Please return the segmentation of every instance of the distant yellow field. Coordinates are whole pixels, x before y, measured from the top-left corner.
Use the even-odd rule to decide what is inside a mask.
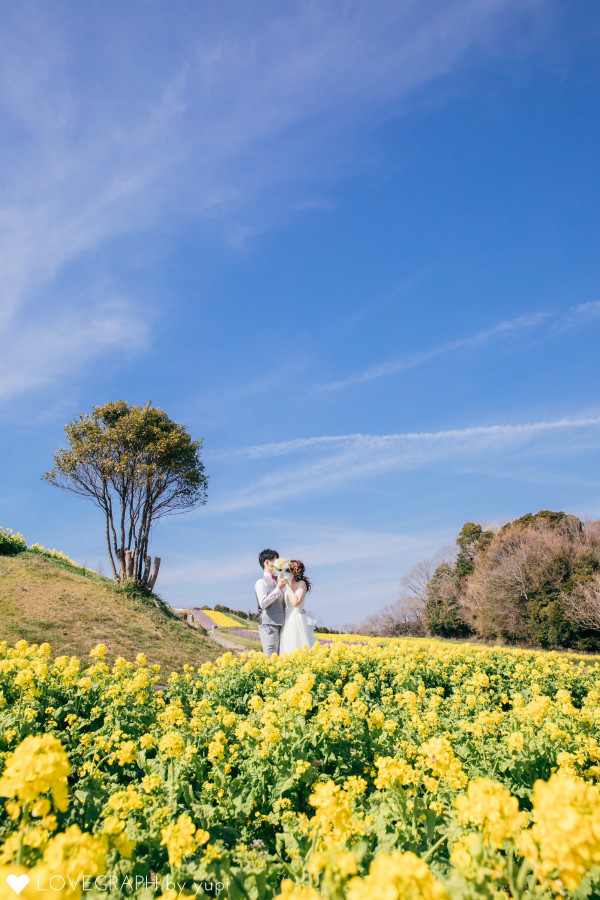
[[[362,635],[344,634],[315,633],[316,640],[325,641],[340,642],[353,643],[357,642],[372,643],[380,643],[386,639]]]
[[[229,627],[238,628],[240,627],[240,623],[234,619],[218,611],[207,609],[203,609],[202,612],[212,620],[216,626],[223,627]]]

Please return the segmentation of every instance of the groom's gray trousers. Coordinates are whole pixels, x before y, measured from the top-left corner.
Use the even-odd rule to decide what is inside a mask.
[[[258,628],[263,651],[267,657],[271,657],[275,653],[279,653],[280,634],[282,626],[271,624],[259,624]]]
[[[260,609],[258,630],[262,645],[263,652],[269,657],[275,653],[279,653],[280,635],[285,619],[285,607],[282,593],[264,609]],[[268,595],[275,587],[271,578],[265,577],[261,587],[260,579],[255,586],[256,590],[260,589],[264,591],[264,595]]]

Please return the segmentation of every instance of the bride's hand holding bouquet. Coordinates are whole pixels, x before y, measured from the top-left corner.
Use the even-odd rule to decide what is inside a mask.
[[[278,587],[281,589],[290,584],[291,580],[290,560],[280,557],[271,563],[271,570],[278,579]]]

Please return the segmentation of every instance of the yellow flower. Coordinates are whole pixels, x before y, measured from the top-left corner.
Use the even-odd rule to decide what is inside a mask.
[[[128,839],[124,833],[114,836],[112,842],[113,845],[121,856],[129,860],[137,842]]]
[[[476,834],[464,835],[456,842],[452,845],[452,849],[450,857],[450,862],[457,870],[466,870],[471,866],[472,860],[471,852],[476,845],[481,842],[480,837]]]
[[[581,778],[555,774],[546,782],[539,780],[535,782],[533,796],[533,826],[517,838],[518,849],[531,862],[538,877],[544,884],[559,887],[558,880],[570,890],[575,890],[586,873],[593,865],[600,862],[600,792],[596,786],[588,784]]]
[[[67,777],[70,772],[69,758],[61,742],[49,733],[41,736],[29,736],[8,756],[3,774],[0,780],[0,796],[16,798],[22,803],[36,799],[42,794],[51,791],[55,808],[64,812],[68,807],[67,792]]]
[[[468,784],[467,794],[456,798],[454,804],[458,812],[458,818],[462,825],[473,824],[482,832],[484,839],[494,848],[501,849],[504,840],[515,836],[527,823],[527,813],[519,811],[518,802],[503,786],[487,778],[476,778]]]
[[[176,759],[181,757],[185,750],[185,744],[184,740],[180,734],[174,731],[169,731],[160,739],[158,748],[161,755],[167,758],[172,758]]]
[[[8,836],[4,842],[0,851],[0,864],[4,864],[8,863],[10,864],[17,855],[21,840],[21,834],[18,832],[14,832]]]
[[[343,696],[350,701],[354,701],[357,699],[360,689],[359,685],[353,681],[346,684],[343,689]]]
[[[129,785],[125,790],[117,791],[108,798],[107,803],[108,810],[118,812],[124,819],[128,811],[143,809],[144,801],[138,793],[133,785]]]
[[[313,834],[319,833],[322,846],[329,846],[343,842],[353,835],[362,833],[364,829],[363,823],[353,816],[350,794],[332,781],[324,783],[317,783],[309,799],[309,803],[316,808],[315,814],[310,821],[310,826]]]
[[[12,801],[5,801],[5,808],[8,814],[11,819],[15,820],[19,818],[21,812],[21,808],[19,804]]]
[[[64,833],[58,834],[49,841],[44,852],[43,863],[40,869],[40,884],[48,885],[50,879],[57,875],[74,884],[84,876],[94,876],[105,872],[105,860],[108,847],[107,836],[82,833],[77,825],[71,825]]]
[[[207,843],[210,839],[210,834],[205,830],[198,828],[195,835],[195,839],[197,846],[201,846]]]
[[[105,834],[112,835],[117,835],[123,832],[125,826],[125,822],[114,816],[109,816],[104,821],[102,830]]]
[[[137,756],[137,747],[134,741],[127,741],[122,743],[114,754],[117,761],[121,766],[135,761]]]
[[[50,811],[51,807],[51,803],[46,797],[34,803],[32,808],[31,813],[33,817],[42,817],[47,815]]]
[[[381,728],[385,721],[385,714],[380,710],[373,710],[369,715],[368,719],[368,723],[370,728]]]
[[[161,777],[158,774],[154,773],[149,775],[143,776],[141,780],[141,784],[142,788],[145,793],[150,793],[160,787],[162,783]]]
[[[396,759],[392,757],[380,757],[374,761],[379,773],[375,781],[375,785],[378,789],[393,788],[403,785],[414,783],[416,779],[416,773],[412,766],[403,759]]]
[[[224,752],[227,745],[227,739],[225,734],[221,729],[213,736],[213,740],[208,745],[208,760],[219,759],[224,759]]]
[[[197,845],[195,838],[196,829],[190,816],[186,814],[181,814],[176,822],[171,822],[166,828],[162,829],[161,834],[162,838],[161,845],[166,845],[168,852],[170,866],[180,866],[184,856],[188,856],[195,852]],[[207,832],[202,832],[203,836]]]
[[[524,736],[522,732],[518,731],[510,734],[508,738],[508,746],[511,752],[517,753],[521,753],[523,749],[524,745]]]
[[[166,706],[164,710],[159,714],[158,718],[163,726],[180,726],[186,724],[186,717],[181,707],[179,702],[172,702]]]
[[[325,851],[318,851],[313,854],[308,865],[308,873],[316,875],[324,871],[330,874],[339,874],[344,877],[356,874],[357,870],[356,860],[353,854],[349,851],[332,848]]]
[[[367,783],[364,778],[357,776],[349,776],[345,782],[345,789],[351,794],[360,795],[364,794],[367,788]]]
[[[267,744],[272,744],[281,742],[281,734],[278,728],[271,724],[268,724],[263,728],[262,733],[263,741]]]
[[[349,883],[347,900],[411,900],[447,900],[447,894],[443,886],[433,875],[425,862],[411,852],[404,853],[397,851],[391,854],[380,853],[370,866],[369,873],[365,878],[352,878]]]
[[[452,788],[458,789],[464,787],[467,783],[468,779],[462,768],[461,762],[456,757],[449,741],[445,738],[432,738],[420,747],[420,753],[425,756],[426,763],[435,776],[443,777]]]
[[[308,691],[304,690],[297,684],[280,695],[281,702],[285,703],[287,707],[298,709],[304,716],[313,706],[313,699],[312,694]]]
[[[288,898],[293,898],[293,900],[322,900],[321,896],[315,889],[294,884],[290,879],[284,879],[281,884],[280,888],[281,892],[275,897],[275,900],[288,900]]]

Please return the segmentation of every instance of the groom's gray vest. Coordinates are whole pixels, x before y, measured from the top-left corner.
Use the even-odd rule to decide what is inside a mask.
[[[283,595],[264,609],[259,609],[260,613],[259,618],[259,624],[263,625],[267,624],[283,626],[285,619],[285,608]],[[267,584],[269,594],[275,588],[275,584],[270,576],[266,576],[262,579]]]

